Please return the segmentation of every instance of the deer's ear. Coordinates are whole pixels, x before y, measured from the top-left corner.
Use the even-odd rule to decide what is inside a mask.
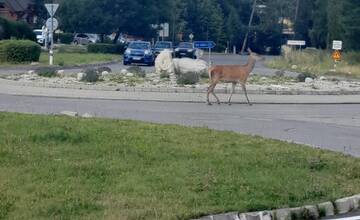
[[[249,48],[246,50],[250,53],[252,53],[252,50]]]

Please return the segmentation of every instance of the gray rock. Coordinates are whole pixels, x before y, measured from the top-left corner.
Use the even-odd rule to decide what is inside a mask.
[[[62,115],[72,117],[77,117],[79,114],[77,112],[69,111],[62,111],[61,113],[60,111],[60,115]]]
[[[61,78],[64,78],[65,76],[65,71],[63,70],[57,70],[56,73],[57,76]]]
[[[125,75],[129,72],[125,69],[122,69],[120,72],[121,74]]]
[[[353,203],[354,204],[353,207],[355,209],[360,209],[360,194],[359,194],[357,195],[356,195],[352,197]]]
[[[240,220],[238,216],[238,213],[234,212],[230,213],[222,214],[212,216],[212,219],[215,220]]]
[[[339,199],[335,201],[335,207],[337,211],[338,214],[344,214],[349,212],[350,210],[351,212],[352,206],[352,202],[350,198],[342,198],[344,199]]]
[[[297,65],[293,65],[292,64],[291,69],[295,70],[299,67]]]
[[[305,208],[305,213],[309,219],[318,219],[319,217],[319,213],[317,207],[318,206],[314,206],[311,205],[303,207]]]
[[[129,77],[133,77],[134,75],[134,74],[129,72],[125,74],[127,75],[125,76]]]
[[[320,214],[322,214],[326,216],[331,216],[335,215],[335,211],[334,206],[332,203],[333,202],[323,202],[325,203],[318,204],[319,215]]]
[[[305,209],[302,207],[295,207],[297,208],[292,208],[290,209],[291,215],[291,217],[297,219],[301,219],[303,215]]]
[[[314,81],[312,78],[308,77],[305,79],[305,83],[313,83]]]
[[[82,73],[78,73],[77,76],[77,80],[79,81],[83,81],[85,79],[86,75],[87,74],[80,72]]]
[[[275,220],[291,220],[291,213],[289,208],[284,208],[286,209],[281,209],[275,210],[275,216],[276,216]]]
[[[240,214],[240,220],[272,220],[272,216],[270,212],[264,211],[265,212],[260,212],[246,213]]]
[[[323,81],[327,80],[327,78],[323,76],[322,77],[321,75],[320,80]]]

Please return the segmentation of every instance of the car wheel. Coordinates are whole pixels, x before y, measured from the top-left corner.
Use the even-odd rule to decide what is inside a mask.
[[[125,66],[129,65],[129,62],[123,61],[123,65]]]
[[[77,45],[80,43],[78,41],[74,41],[74,44]]]

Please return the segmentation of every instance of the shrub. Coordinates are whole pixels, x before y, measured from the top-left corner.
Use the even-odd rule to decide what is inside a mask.
[[[89,82],[95,82],[99,80],[99,75],[100,75],[97,69],[93,68],[89,68],[84,71],[85,75],[83,82],[84,81]]]
[[[343,59],[351,65],[360,64],[360,52],[349,52],[344,54],[344,58]]]
[[[315,78],[316,78],[314,74],[306,73],[300,73],[297,77],[298,82],[305,82],[306,78],[307,78],[309,77],[314,79]]]
[[[146,73],[141,67],[137,66],[132,66],[128,68],[127,71],[134,74],[135,76],[139,77],[144,78],[146,77]]]
[[[39,76],[46,77],[55,77],[56,75],[56,73],[57,69],[53,67],[41,67],[37,69],[36,72]]]
[[[193,72],[189,72],[187,73],[183,73],[179,75],[178,76],[177,80],[177,84],[184,85],[193,85],[199,82],[200,79],[199,74]]]
[[[160,74],[160,78],[163,79],[169,79],[170,77],[169,73],[165,72],[164,72]]]
[[[56,42],[60,41],[60,43],[65,44],[70,44],[72,43],[74,38],[74,34],[70,33],[58,33],[60,34],[55,34],[54,37],[54,41]]]
[[[87,53],[87,48],[83,46],[79,45],[62,45],[57,48],[58,52],[63,53]]]
[[[87,48],[89,53],[102,53],[119,54],[124,54],[122,53],[126,50],[125,49],[124,45],[118,44],[109,44],[97,43],[95,44],[89,44]]]
[[[34,42],[27,40],[3,40],[5,41],[0,41],[0,61],[5,62],[10,62],[15,63],[39,61],[39,59],[41,51],[41,47],[37,44]]]
[[[0,18],[0,40],[7,39],[15,38],[16,39],[26,39],[34,41],[36,41],[36,36],[31,29],[29,25],[23,22],[16,22],[7,20],[3,18]]]

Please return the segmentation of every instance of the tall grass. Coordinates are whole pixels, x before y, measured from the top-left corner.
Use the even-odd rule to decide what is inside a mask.
[[[204,128],[190,128],[172,125],[162,125],[128,121],[97,119],[76,119],[61,117],[0,113],[0,219],[68,219],[185,220],[202,215],[232,211],[250,211],[302,205],[331,200],[360,192],[360,160],[339,154],[284,142],[237,134],[232,132],[220,132]]]
[[[344,53],[342,61],[336,63],[336,69],[334,69],[334,62],[331,57],[331,51],[320,50],[312,49],[307,49],[300,51],[293,51],[288,53],[283,56],[270,61],[266,63],[269,67],[280,69],[285,69],[297,72],[319,75],[337,75],[349,77],[353,77],[360,78],[360,52],[352,52]]]

